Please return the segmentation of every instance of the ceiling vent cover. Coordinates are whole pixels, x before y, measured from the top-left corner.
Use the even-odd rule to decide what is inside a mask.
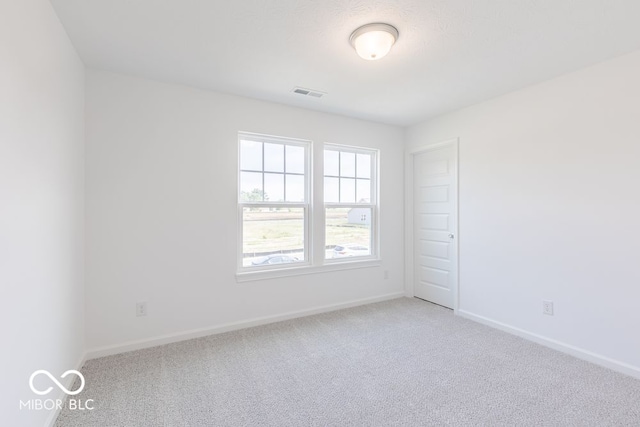
[[[296,94],[315,98],[322,98],[326,93],[320,91],[299,87],[295,87],[292,92]]]

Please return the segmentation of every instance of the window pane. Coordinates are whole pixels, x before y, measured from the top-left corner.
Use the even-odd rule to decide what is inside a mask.
[[[278,172],[284,172],[284,145],[278,144],[264,143],[264,161],[265,171]]]
[[[339,202],[339,178],[335,178],[325,177],[324,182],[324,197],[325,203],[335,203]]]
[[[324,175],[339,176],[339,152],[330,150],[325,150],[324,155]]]
[[[241,187],[240,198],[241,201],[263,201],[262,173],[242,172],[241,175],[241,182],[240,189]]]
[[[298,208],[243,208],[243,258],[242,263],[244,267],[258,266],[281,265],[297,262],[304,261],[304,209]]]
[[[358,153],[356,157],[357,157],[357,178],[371,178],[371,156],[367,154],[362,154]]]
[[[356,197],[358,203],[371,203],[371,191],[370,180],[366,179],[356,179]]]
[[[304,175],[292,175],[286,174],[286,201],[291,202],[304,202],[305,198],[305,190]]]
[[[262,171],[262,143],[253,141],[241,140],[241,170],[249,170]]]
[[[274,202],[279,202],[284,201],[284,174],[275,174],[265,173],[264,180],[264,191],[265,201]]]
[[[340,202],[345,203],[355,203],[356,199],[355,198],[355,179],[345,178],[340,178]]]
[[[286,173],[299,173],[303,174],[305,171],[305,156],[304,147],[288,145],[286,147]]]
[[[345,152],[340,152],[340,175],[348,177],[355,177],[355,153]]]
[[[325,258],[330,259],[345,258],[371,255],[371,220],[372,210],[369,208],[326,208],[326,226],[325,235],[326,253]]]

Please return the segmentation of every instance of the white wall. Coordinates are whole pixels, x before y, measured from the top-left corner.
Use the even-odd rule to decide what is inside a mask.
[[[52,414],[48,411],[19,411],[19,401],[42,397],[31,392],[28,385],[29,376],[37,369],[48,369],[56,376],[77,366],[84,352],[83,238],[84,68],[49,2],[44,0],[22,0],[0,2],[0,317],[0,327],[2,332],[0,386],[3,426],[42,426]],[[59,398],[57,389],[46,397]]]
[[[640,51],[408,128],[406,132],[406,149],[460,137],[460,231],[460,312],[476,315],[574,346],[628,365],[640,367],[640,336],[637,329],[640,324],[640,159]],[[553,317],[542,315],[542,299],[554,300],[556,313]]]
[[[403,132],[399,128],[189,88],[98,71],[87,70],[87,343],[90,353],[99,348],[242,321],[355,300],[403,292]],[[314,140],[315,155],[322,155],[322,141],[379,148],[381,152],[381,233],[383,266],[361,269],[241,283],[236,283],[237,153],[237,131],[245,131]],[[148,317],[135,317],[136,301],[148,301]],[[387,281],[382,277],[385,269],[391,273]]]

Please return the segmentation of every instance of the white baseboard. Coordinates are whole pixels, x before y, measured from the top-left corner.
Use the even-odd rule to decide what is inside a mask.
[[[197,338],[266,324],[333,311],[368,304],[405,297],[404,291],[395,293],[361,299],[335,304],[323,306],[276,315],[256,318],[214,326],[186,331],[177,333],[164,335],[152,338],[133,341],[120,344],[95,348],[87,350],[86,356],[86,360],[98,358],[151,347]]]
[[[53,427],[61,411],[61,408],[57,408],[50,413],[45,423],[45,427]],[[68,380],[63,380],[63,386],[70,391],[77,377],[75,375],[71,375]],[[75,366],[74,369],[81,371],[82,368],[87,359],[87,354],[88,353],[84,352]],[[59,399],[65,402],[62,406],[63,408],[66,404],[66,400],[68,399],[68,395],[61,390],[59,390],[59,396],[55,399]]]
[[[457,310],[455,314],[465,318],[503,331],[523,338],[578,358],[604,367],[636,378],[640,379],[640,368],[583,349],[518,328],[463,310]]]

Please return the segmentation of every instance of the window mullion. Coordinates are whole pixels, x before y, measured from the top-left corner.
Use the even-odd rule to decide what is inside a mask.
[[[265,161],[264,159],[265,155],[264,142],[261,143],[262,157],[262,175],[261,173],[262,181],[262,200],[265,201],[265,193],[266,195],[265,186],[265,172],[264,174],[265,166]]]
[[[340,150],[338,153],[338,201],[342,201],[341,194],[342,181],[341,174],[341,165],[342,153]]]
[[[283,179],[283,183],[284,189],[283,187],[284,200],[286,201],[288,200],[287,193],[287,178],[286,157],[287,149],[286,145],[283,145],[283,172],[284,170]]]
[[[353,179],[354,187],[354,200],[357,204],[358,200],[357,183],[358,183],[357,178],[357,153],[352,153],[354,154],[353,158],[354,166],[354,175]]]

